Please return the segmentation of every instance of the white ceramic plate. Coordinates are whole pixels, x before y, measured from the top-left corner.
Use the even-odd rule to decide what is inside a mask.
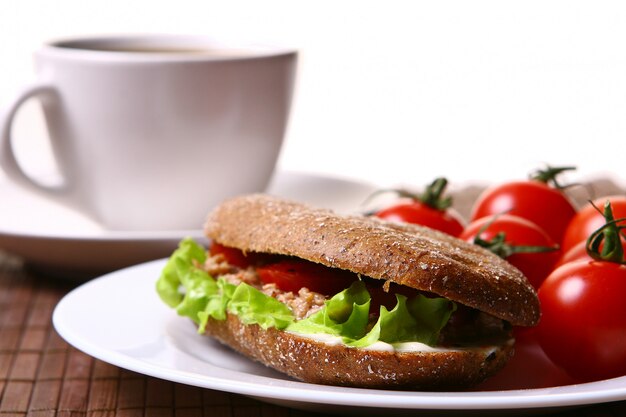
[[[134,231],[109,231],[76,212],[14,186],[9,181],[0,182],[0,249],[19,256],[32,266],[49,273],[80,278],[98,275],[142,262],[168,256],[183,236],[191,236],[203,241],[200,224],[198,230],[178,230],[142,232]],[[269,193],[340,211],[356,210],[368,195],[374,190],[373,186],[359,182],[312,174],[292,172],[277,172],[268,189]]]
[[[64,297],[53,312],[53,323],[60,335],[71,344],[90,355],[123,368],[164,379],[195,386],[241,394],[277,404],[314,411],[322,411],[345,414],[415,414],[422,412],[444,411],[448,414],[461,414],[481,409],[481,415],[488,412],[513,414],[522,412],[578,406],[626,399],[626,377],[585,384],[536,389],[465,392],[402,392],[334,387],[297,382],[249,360],[223,347],[208,337],[199,336],[191,322],[178,316],[160,301],[154,290],[156,280],[165,261],[160,259],[109,274],[84,284]]]

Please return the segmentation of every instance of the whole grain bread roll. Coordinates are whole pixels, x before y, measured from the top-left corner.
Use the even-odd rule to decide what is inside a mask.
[[[540,315],[539,303],[535,290],[521,272],[510,264],[487,250],[437,231],[415,225],[391,223],[374,218],[355,215],[339,215],[328,210],[315,208],[299,203],[261,194],[256,194],[234,198],[226,201],[209,214],[205,226],[205,235],[218,243],[248,251],[294,256],[330,267],[343,269],[372,278],[385,280],[435,294],[520,326],[533,326],[538,322]]]
[[[258,194],[235,198],[225,202],[209,214],[205,227],[206,236],[218,243],[246,251],[294,256],[330,267],[343,269],[371,278],[385,280],[442,296],[516,325],[535,325],[539,318],[539,307],[536,293],[525,277],[516,268],[484,249],[424,227],[391,223],[368,217],[339,215],[329,211],[265,195]],[[437,389],[458,389],[476,384],[495,373],[504,366],[513,353],[513,341],[507,333],[469,346],[445,348],[419,348],[406,351],[350,347],[335,340],[331,343],[318,335],[305,335],[273,328],[263,329],[255,324],[247,325],[228,312],[226,321],[209,318],[205,332],[228,346],[253,359],[299,380],[314,383],[382,389],[403,388],[432,390]]]

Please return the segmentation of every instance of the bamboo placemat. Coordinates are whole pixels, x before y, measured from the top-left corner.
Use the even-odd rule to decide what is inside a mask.
[[[53,328],[51,321],[52,312],[59,299],[73,287],[69,284],[34,275],[17,268],[2,266],[0,261],[0,417],[64,417],[77,416],[128,417],[175,416],[179,417],[214,416],[313,416],[313,414],[262,403],[242,396],[178,384],[127,371],[95,359],[75,349],[63,341]]]
[[[266,404],[243,396],[178,384],[127,371],[92,358],[65,343],[53,329],[51,315],[58,300],[72,288],[71,284],[30,273],[15,265],[4,263],[0,252],[0,417],[84,417],[160,417],[165,416],[188,417],[254,416],[273,417],[311,417],[317,414]],[[572,410],[554,415],[565,417],[626,417],[626,401]]]

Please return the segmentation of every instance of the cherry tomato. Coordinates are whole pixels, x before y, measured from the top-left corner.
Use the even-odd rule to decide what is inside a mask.
[[[401,196],[410,199],[398,203],[379,211],[375,215],[380,218],[390,221],[404,223],[409,223],[421,225],[443,232],[456,237],[461,233],[464,227],[464,223],[462,218],[455,210],[450,207],[452,203],[451,197],[443,197],[447,182],[445,178],[441,177],[436,179],[430,184],[429,184],[421,194],[415,194],[402,190],[392,190]]]
[[[304,260],[291,259],[260,266],[256,269],[259,277],[263,283],[274,283],[279,289],[296,293],[302,288],[305,287],[311,291],[326,295],[333,295],[349,287],[354,280],[358,279],[357,275],[348,271],[332,268]]]
[[[585,241],[580,242],[563,254],[555,266],[555,268],[560,266],[566,263],[575,261],[582,260],[592,261],[594,259],[587,253],[587,242]],[[621,241],[622,241],[622,245],[626,247],[626,237],[622,236]],[[599,248],[600,252],[603,247],[602,243]]]
[[[590,381],[626,375],[626,304],[623,299],[626,292],[626,265],[602,261],[579,261],[568,263],[554,270],[541,286],[538,293],[542,308],[542,317],[537,329],[539,343],[549,358],[573,377],[582,381]]]
[[[540,227],[530,221],[520,217],[508,214],[486,217],[471,222],[460,236],[461,239],[486,246],[487,242],[492,244],[488,248],[505,259],[524,273],[534,287],[538,288],[552,270],[559,257],[559,252],[555,243]],[[504,242],[499,242],[499,234],[504,238]],[[546,251],[533,251],[533,249],[545,249]],[[475,241],[478,236],[480,242]],[[549,247],[555,250],[548,251]]]
[[[586,241],[581,241],[576,245],[568,250],[567,252],[563,253],[561,257],[555,266],[556,268],[567,263],[582,260],[591,261],[594,259],[587,253],[587,248]]]
[[[613,213],[615,219],[626,217],[626,196],[619,195],[594,199],[593,204],[600,209],[600,213],[591,203],[586,204],[570,221],[566,230],[562,245],[563,252],[565,253],[582,241],[586,241],[591,234],[606,222],[602,214],[604,205],[607,200],[610,200]],[[618,223],[626,226],[626,221]]]
[[[525,181],[509,182],[489,188],[483,192],[474,205],[471,217],[472,221],[490,215],[506,213],[519,216],[533,222],[541,228],[556,242],[561,243],[567,225],[577,212],[569,200],[560,190],[540,181],[529,180]]]
[[[378,217],[390,221],[411,223],[425,226],[448,234],[456,237],[460,235],[464,228],[462,219],[458,213],[451,209],[442,210],[436,209],[418,201],[411,201],[397,204],[382,210],[375,214]]]

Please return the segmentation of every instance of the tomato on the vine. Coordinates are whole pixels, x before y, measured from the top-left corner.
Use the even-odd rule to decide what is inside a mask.
[[[556,262],[555,268],[570,262],[578,261],[582,260],[591,261],[594,259],[587,253],[587,246],[586,241],[582,241],[562,254],[561,258]]]
[[[587,250],[587,242],[585,241],[580,242],[563,254],[556,264],[555,268],[569,262],[584,260],[590,261],[594,259],[589,254]],[[622,236],[622,245],[626,247],[626,237]],[[603,248],[603,245],[599,246],[600,252]]]
[[[385,220],[417,224],[431,228],[448,234],[456,237],[463,231],[463,225],[461,217],[450,211],[443,212],[413,200],[413,202],[401,203],[387,208],[377,213],[376,216]]]
[[[479,218],[470,223],[459,237],[469,242],[478,244],[490,250],[506,260],[524,273],[534,287],[538,288],[543,281],[550,273],[559,257],[558,245],[537,225],[523,218],[508,214]]]
[[[583,381],[588,381],[615,377],[626,375],[626,304],[623,299],[626,294],[626,262],[620,234],[626,225],[618,225],[613,216],[610,202],[606,202],[603,213],[606,224],[590,235],[586,245],[588,253],[593,260],[583,260],[566,263],[554,270],[540,287],[538,294],[542,309],[542,317],[537,329],[537,334],[540,345],[553,362],[560,366],[573,377]]]
[[[600,207],[609,199],[615,219],[626,217],[626,196],[622,195],[615,195],[596,199],[591,203],[585,204],[571,220],[566,230],[562,245],[563,252],[565,253],[578,244],[587,240],[590,234],[602,226],[605,222],[602,212],[600,212],[593,206]],[[626,225],[626,221],[620,223]]]
[[[266,284],[273,283],[280,289],[284,291],[290,291],[296,293],[303,287],[307,288],[311,291],[326,295],[333,295],[347,288],[357,279],[357,275],[348,271],[334,268],[330,268],[323,265],[303,260],[295,259],[287,259],[277,262],[264,265],[257,267],[257,272],[261,281]]]
[[[600,261],[583,261],[566,263],[557,269],[544,281],[538,292],[542,310],[542,317],[537,329],[538,338],[542,347],[550,359],[575,378],[585,381],[602,379],[626,375],[626,304],[623,299],[626,294],[626,265]]]
[[[385,208],[375,213],[376,217],[390,221],[417,224],[431,228],[448,234],[456,237],[464,230],[464,222],[461,216],[455,210],[450,207],[452,202],[451,197],[443,198],[442,196],[447,183],[446,178],[438,178],[431,184],[430,184],[422,194],[417,195],[401,190],[393,190],[400,195],[409,199]]]
[[[506,213],[519,216],[531,221],[540,227],[556,242],[560,244],[568,224],[576,213],[575,208],[556,182],[555,177],[562,172],[574,168],[566,167],[564,168],[549,168],[544,171],[540,171],[529,180],[508,182],[491,187],[486,190],[481,194],[473,207],[471,221],[490,215]],[[554,186],[549,185],[551,181]]]

